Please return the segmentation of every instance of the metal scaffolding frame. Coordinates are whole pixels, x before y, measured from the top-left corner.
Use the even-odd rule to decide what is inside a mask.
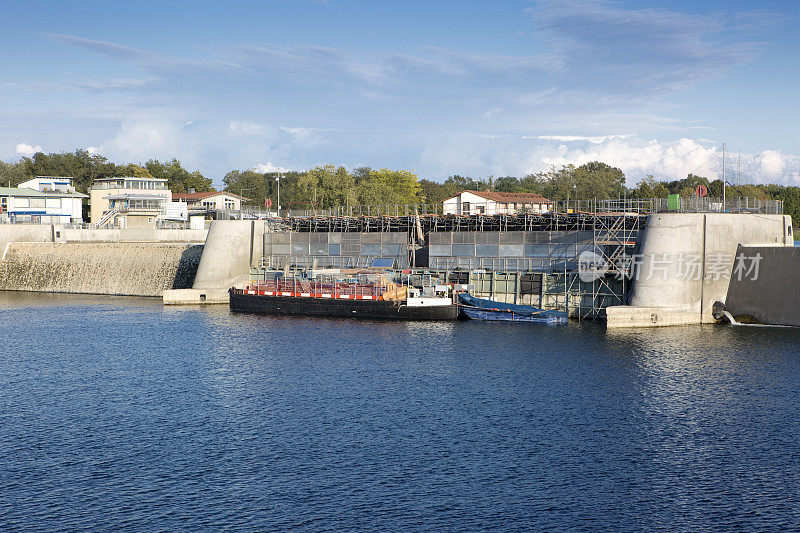
[[[364,216],[355,217],[341,216],[291,217],[278,224],[269,224],[271,232],[318,233],[322,232],[349,233],[406,233],[409,250],[428,244],[428,236],[434,232],[559,232],[560,241],[544,235],[549,241],[541,243],[548,250],[545,256],[525,261],[500,257],[496,259],[475,257],[475,264],[448,264],[446,269],[429,263],[428,271],[435,272],[449,280],[456,279],[458,270],[469,275],[471,270],[487,271],[493,281],[496,275],[512,277],[518,285],[525,275],[537,279],[540,292],[536,303],[544,308],[566,310],[573,317],[579,319],[603,318],[605,306],[625,303],[630,277],[630,259],[636,247],[639,234],[646,222],[646,212],[640,204],[617,203],[603,206],[603,211],[586,211],[481,215],[452,215]],[[581,279],[577,257],[588,245],[603,261],[605,268],[596,279],[585,281]],[[323,261],[343,267],[368,267],[370,262],[316,258],[310,256],[294,262],[297,267],[323,265]],[[497,293],[492,280],[490,297],[517,301],[520,297],[520,287],[511,292]],[[276,265],[275,259],[264,256],[263,265]]]

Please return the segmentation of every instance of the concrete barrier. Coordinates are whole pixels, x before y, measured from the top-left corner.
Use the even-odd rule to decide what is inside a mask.
[[[229,294],[228,290],[220,289],[175,289],[163,291],[163,301],[164,305],[197,305],[220,304],[229,304]]]
[[[748,247],[740,246],[737,252],[737,258],[741,253],[746,262],[744,266],[749,269],[733,275],[724,303],[727,311],[738,320],[750,317],[758,322],[766,324],[800,326],[800,252],[800,248],[792,247]],[[754,266],[755,259],[758,263],[753,270],[748,270]]]
[[[61,238],[55,240],[63,242],[165,242],[188,243],[203,243],[207,236],[207,230],[176,229],[141,229],[137,228],[127,229],[90,229],[69,228],[61,230]]]
[[[4,253],[9,243],[16,242],[54,242],[55,238],[55,230],[53,225],[30,224],[0,224],[0,254]]]
[[[193,289],[227,289],[239,283],[246,281],[251,267],[259,265],[263,254],[263,244],[264,222],[252,220],[239,221],[235,220],[215,221],[210,226]]]
[[[17,242],[8,244],[0,269],[0,290],[151,296],[161,296],[165,290],[191,287],[193,283],[203,246],[185,244],[121,243],[94,243],[90,244]]]
[[[712,309],[714,301],[725,299],[734,257],[739,244],[753,245],[794,246],[789,215],[769,215],[714,213],[666,213],[650,215],[639,248],[641,261],[637,266],[638,271],[628,296],[628,306],[607,308],[607,327],[656,326],[713,322]]]

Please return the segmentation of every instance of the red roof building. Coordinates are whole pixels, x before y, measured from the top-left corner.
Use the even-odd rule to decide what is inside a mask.
[[[514,193],[491,191],[463,191],[457,195],[447,199],[443,202],[444,214],[456,214],[461,215],[484,214],[490,215],[499,214],[512,214],[520,212],[543,213],[551,210],[554,202],[538,194],[532,193]]]

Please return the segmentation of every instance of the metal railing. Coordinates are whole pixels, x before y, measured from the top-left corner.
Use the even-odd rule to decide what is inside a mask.
[[[663,212],[709,212],[783,214],[783,202],[779,200],[764,199],[749,197],[727,198],[725,202],[719,198],[680,197],[677,201],[665,198],[645,199],[610,199],[570,200],[553,202],[543,209],[515,206],[510,201],[507,206],[493,202],[473,202],[454,206],[439,204],[401,204],[340,206],[323,209],[301,209],[283,208],[279,212],[258,206],[242,206],[240,210],[214,210],[214,219],[221,220],[261,219],[277,218],[350,217],[399,217],[436,215],[474,216],[479,215],[487,216],[500,215],[558,213],[618,214],[641,215]]]
[[[312,296],[327,298],[340,298],[344,296],[369,296],[376,300],[387,290],[387,286],[375,284],[311,280],[292,279],[292,280],[257,281],[251,280],[247,289],[259,292],[270,292],[278,296],[290,296],[297,295]]]

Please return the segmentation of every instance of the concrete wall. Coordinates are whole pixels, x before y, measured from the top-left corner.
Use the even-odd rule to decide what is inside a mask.
[[[191,287],[202,250],[202,246],[185,244],[121,243],[96,243],[88,244],[18,242],[9,244],[0,267],[0,290],[8,290],[150,296],[161,296],[165,290]]]
[[[627,306],[607,309],[608,327],[645,326],[713,322],[711,311],[714,301],[724,299],[727,292],[732,263],[739,244],[751,245],[794,246],[791,231],[791,217],[783,215],[730,214],[725,213],[667,213],[650,215],[640,246],[641,262],[638,266],[637,278],[632,283]]]
[[[161,229],[149,228],[145,230],[95,229],[85,229],[65,228],[59,225],[43,224],[0,224],[0,254],[5,249],[5,245],[10,242],[154,242],[197,243],[205,242],[208,230],[204,229]]]
[[[194,285],[194,289],[225,289],[247,280],[251,266],[257,266],[261,263],[265,222],[252,220],[229,220],[227,221],[214,221],[210,226]]]
[[[0,254],[4,253],[8,244],[12,242],[53,242],[54,236],[54,229],[52,225],[29,224],[0,224]]]
[[[800,248],[792,247],[740,247],[737,256],[741,253],[747,270],[733,276],[724,302],[727,310],[737,319],[744,316],[753,317],[756,321],[766,324],[800,326],[800,259]],[[758,263],[756,269],[750,270],[756,257]]]

